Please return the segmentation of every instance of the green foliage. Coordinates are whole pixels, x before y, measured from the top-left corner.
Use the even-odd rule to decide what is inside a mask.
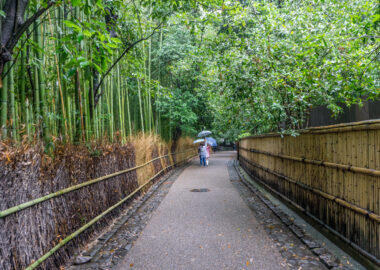
[[[52,134],[51,139],[82,140],[105,137],[112,138],[118,134],[123,138],[139,131],[159,133],[169,140],[176,131],[192,135],[205,128],[213,130],[215,137],[234,140],[244,135],[275,131],[296,135],[296,130],[304,126],[311,109],[320,105],[326,106],[336,115],[340,113],[343,105],[361,104],[364,99],[376,99],[380,97],[379,70],[379,5],[375,0],[275,1],[169,0],[150,1],[90,0],[84,1],[72,0],[68,1],[56,1],[54,7],[43,14],[38,22],[24,34],[14,52],[14,79],[5,84],[15,95],[10,95],[4,87],[2,93],[1,128],[10,137],[16,138],[15,133],[31,137],[45,133]],[[29,2],[27,14],[31,15],[50,1],[34,0]],[[31,39],[33,32],[42,38],[37,42]],[[0,10],[0,18],[4,17],[4,12]]]
[[[365,98],[374,99],[379,98],[379,31],[376,10],[379,4],[375,1],[316,1],[281,1],[281,5],[270,1],[247,1],[244,6],[235,2],[221,11],[220,17],[211,12],[208,18],[213,22],[209,28],[207,42],[202,48],[209,65],[203,70],[204,78],[204,89],[210,91],[215,116],[214,125],[215,131],[236,140],[241,133],[249,132],[253,134],[271,131],[289,132],[302,127],[313,107],[326,104],[336,115],[341,111],[341,104],[349,105],[359,103]]]
[[[193,134],[197,132],[196,125],[198,118],[194,111],[198,105],[198,101],[196,97],[191,93],[187,91],[183,91],[180,89],[172,89],[170,93],[163,94],[159,96],[156,100],[156,105],[159,112],[161,112],[161,116],[169,120],[169,124],[172,129],[180,128],[185,134]]]

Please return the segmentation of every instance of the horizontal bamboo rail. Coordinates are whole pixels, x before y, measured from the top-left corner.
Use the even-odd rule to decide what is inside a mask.
[[[29,201],[12,207],[4,210],[0,212],[0,218],[3,218],[11,214],[15,213],[32,206],[45,201],[62,195],[79,189],[105,180],[133,171],[146,166],[157,160],[167,157],[179,154],[186,153],[194,149],[189,149],[181,152],[176,152],[161,156],[153,159],[145,163],[132,168],[127,169],[120,171],[104,176],[94,179],[63,189]]]
[[[41,257],[26,268],[26,270],[31,270],[37,267],[59,249],[65,245],[74,238],[83,232],[94,224],[101,219],[107,214],[118,207],[131,198],[139,191],[154,179],[167,169],[185,161],[192,157],[197,155],[191,155],[183,160],[174,164],[168,166],[160,171],[150,178],[149,178],[147,182],[139,187],[127,196],[100,214],[71,234],[63,239],[56,245]],[[184,151],[187,152],[189,151]],[[185,152],[180,152],[183,153]]]
[[[363,250],[362,254],[372,254],[368,258],[378,263],[380,256],[380,119],[360,122],[335,125],[301,130],[297,137],[281,134],[267,134],[243,138],[239,142],[238,157],[247,172],[264,182],[274,190],[305,210],[307,214],[314,217],[332,231],[336,232],[344,238],[346,242]]]
[[[297,185],[304,189],[319,195],[331,201],[332,201],[336,202],[342,206],[358,213],[362,215],[367,216],[378,223],[380,223],[380,216],[376,214],[365,209],[359,207],[355,205],[330,194],[324,192],[320,190],[306,185],[300,182],[286,176],[275,171],[269,169],[251,161],[243,157],[239,157],[242,159],[247,163],[251,165],[267,172],[285,180],[289,182]]]
[[[323,134],[341,132],[359,131],[364,130],[375,130],[380,129],[380,120],[367,120],[363,121],[350,123],[339,124],[326,126],[317,127],[313,127],[296,131],[300,134]],[[256,135],[244,137],[244,139],[255,138],[281,137],[285,134],[277,133],[268,133],[266,134]]]
[[[286,155],[270,153],[270,152],[258,150],[253,148],[249,149],[242,147],[239,148],[242,150],[257,153],[280,158],[285,159],[301,162],[312,164],[320,166],[324,166],[333,168],[337,168],[342,170],[355,172],[358,173],[371,175],[376,176],[380,176],[380,170],[377,170],[364,168],[348,165],[332,163],[327,161],[313,160],[301,157],[294,157]]]

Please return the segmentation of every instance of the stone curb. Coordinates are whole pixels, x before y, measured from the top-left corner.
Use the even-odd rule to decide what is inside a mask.
[[[327,267],[334,270],[343,269],[349,269],[346,267],[339,265],[339,259],[334,255],[325,247],[322,248],[318,242],[311,236],[303,229],[293,223],[293,219],[276,206],[268,199],[256,188],[251,185],[245,178],[243,173],[248,174],[240,166],[237,160],[234,160],[233,166],[243,183],[270,209],[296,236],[298,238],[308,247],[308,249],[318,256],[319,260]]]

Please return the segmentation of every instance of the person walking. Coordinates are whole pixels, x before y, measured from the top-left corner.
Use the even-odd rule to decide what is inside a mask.
[[[209,164],[209,160],[211,148],[212,147],[208,144],[206,144],[206,166],[210,165]]]
[[[207,150],[205,145],[203,144],[205,143],[201,143],[198,149],[198,152],[200,160],[200,166],[206,166],[206,162]]]

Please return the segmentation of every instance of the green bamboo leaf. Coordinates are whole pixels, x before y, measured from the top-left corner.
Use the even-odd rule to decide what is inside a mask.
[[[63,21],[66,26],[70,28],[72,28],[78,32],[82,31],[81,30],[81,27],[76,24],[72,21],[66,20]]]
[[[89,30],[85,29],[84,31],[83,29],[83,33],[82,31],[83,35],[85,35],[87,37],[91,37],[92,35],[92,34]]]
[[[81,6],[82,2],[81,0],[71,0],[71,3],[73,7],[77,6]]]
[[[85,62],[80,62],[80,67],[82,68],[86,67],[90,65],[90,62],[88,61],[83,61]]]

